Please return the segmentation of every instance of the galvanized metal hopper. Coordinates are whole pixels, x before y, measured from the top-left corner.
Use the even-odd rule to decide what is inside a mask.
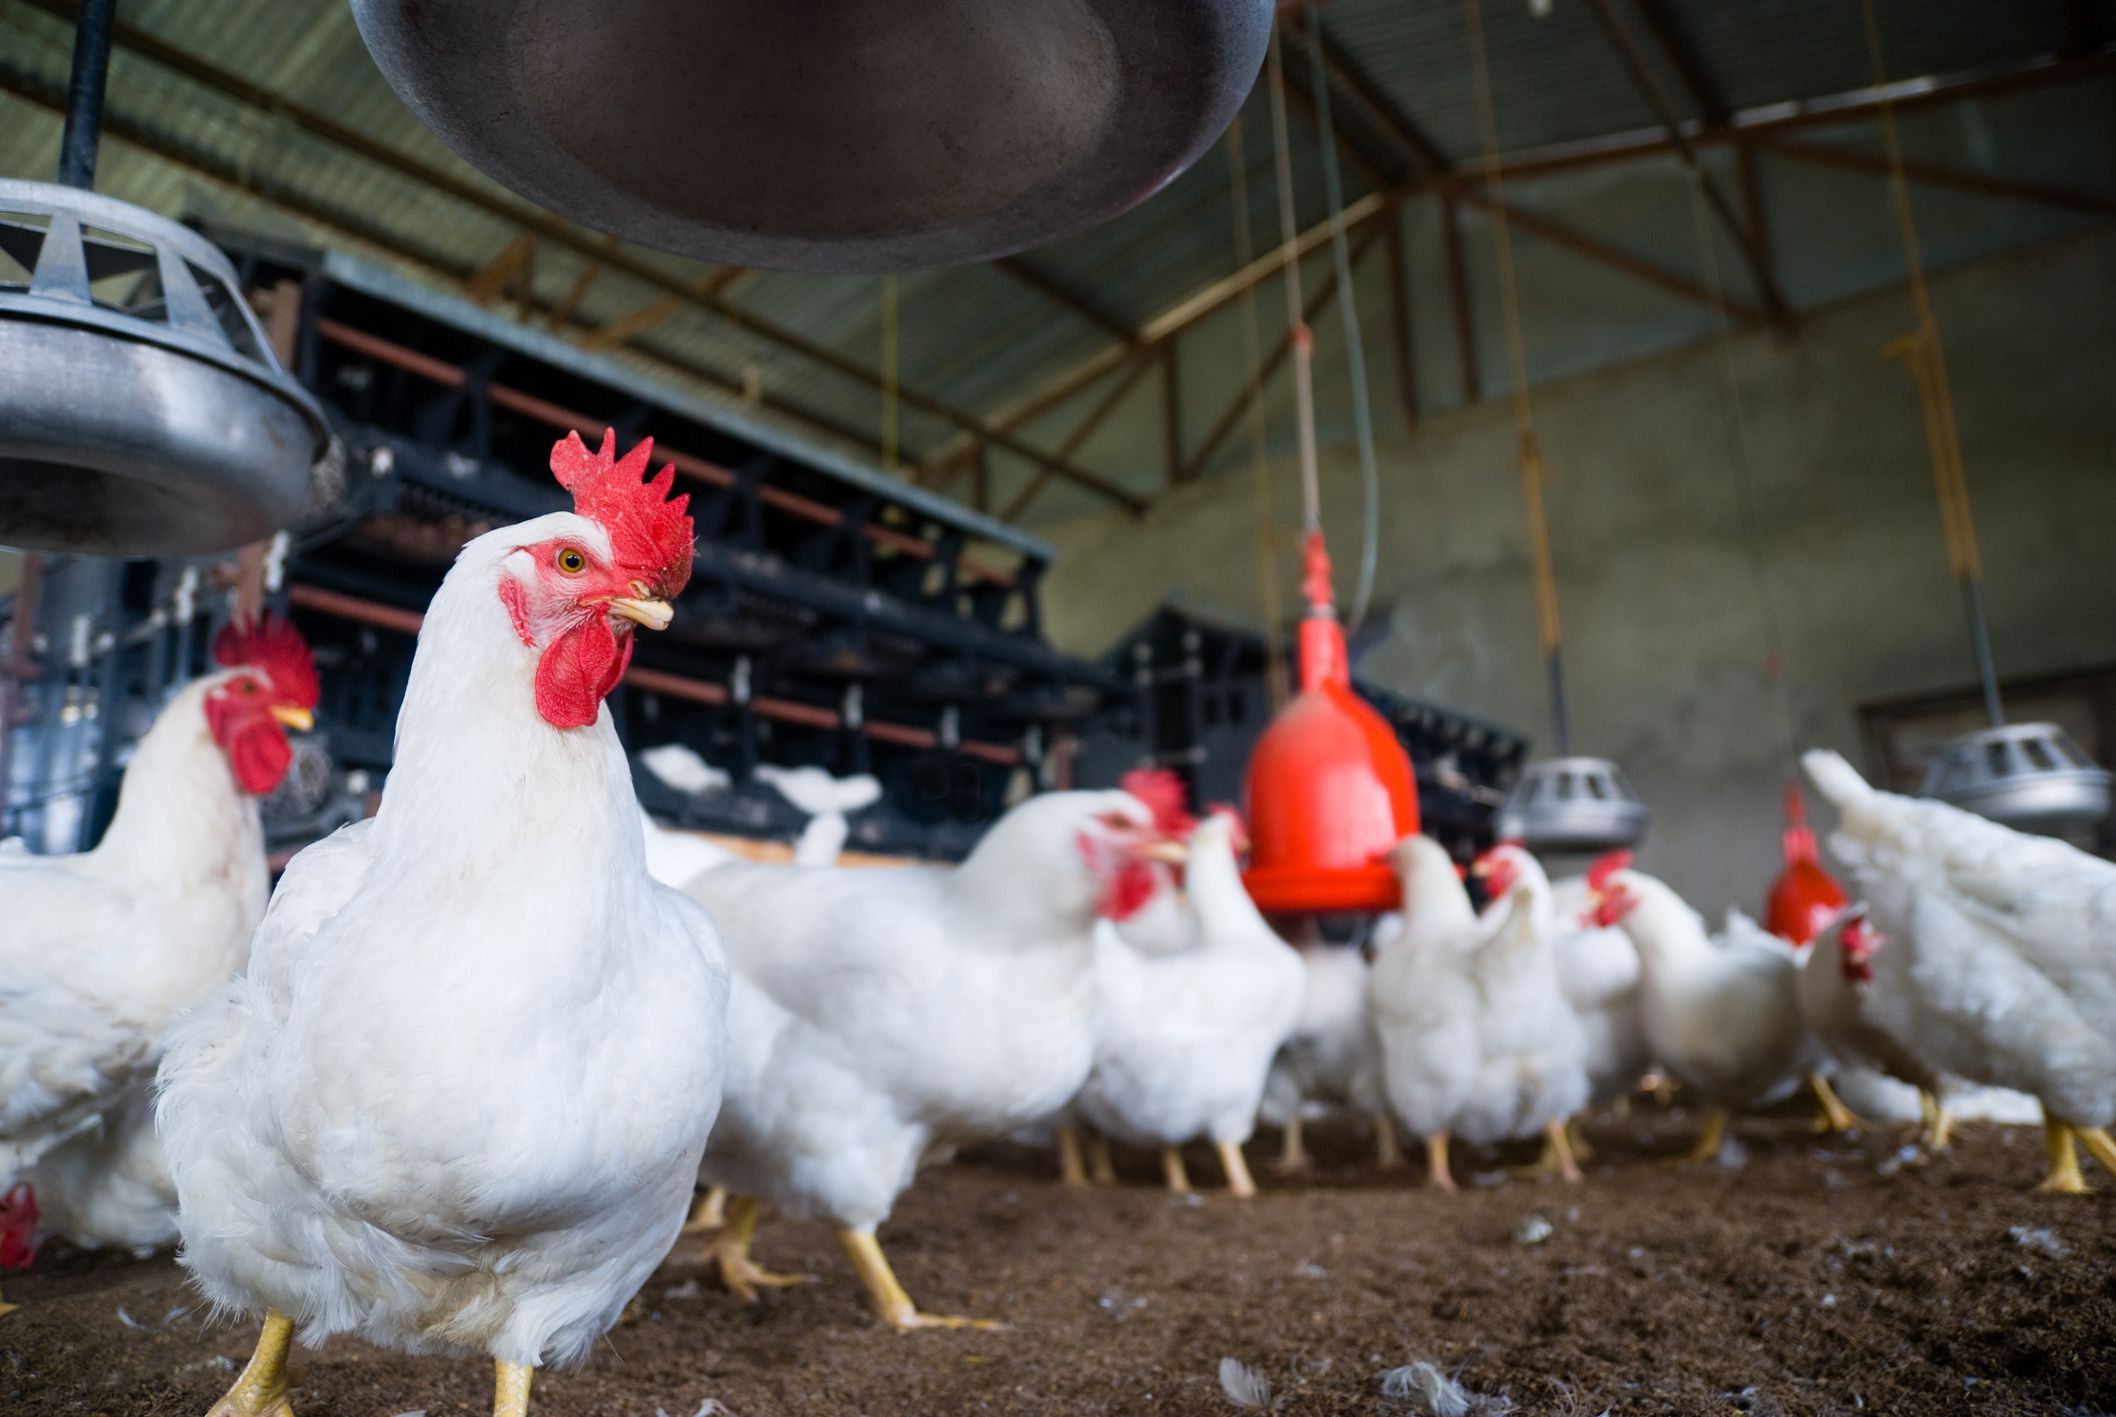
[[[1525,770],[1497,814],[1496,831],[1501,839],[1517,840],[1536,853],[1597,853],[1636,845],[1644,834],[1651,815],[1614,763],[1597,757],[1569,756],[1533,763]]]
[[[319,406],[277,362],[226,258],[199,234],[128,203],[69,186],[0,178],[0,334],[0,546],[115,556],[161,556],[215,551],[261,538],[290,522],[302,505],[311,467],[327,446],[328,432]]]
[[[1224,130],[1261,68],[1273,13],[1269,0],[812,0],[778,5],[726,0],[354,0],[355,19],[382,73],[407,104],[447,145],[491,178],[561,215],[625,239],[719,263],[812,271],[896,271],[987,260],[1089,228],[1146,199],[1191,164]]]
[[[2056,724],[2018,723],[1992,727],[1952,741],[1930,765],[1921,793],[2024,831],[2064,836],[2109,814],[2111,773],[2097,766]]]

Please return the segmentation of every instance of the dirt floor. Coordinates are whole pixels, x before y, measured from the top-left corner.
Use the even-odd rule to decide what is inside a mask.
[[[2043,1161],[2038,1131],[1969,1125],[1952,1155],[1906,1164],[1895,1133],[1824,1141],[1798,1116],[1743,1124],[1740,1162],[1690,1169],[1663,1160],[1686,1140],[1689,1118],[1649,1106],[1596,1130],[1599,1153],[1583,1186],[1505,1179],[1494,1158],[1457,1157],[1467,1188],[1453,1198],[1372,1166],[1355,1134],[1317,1136],[1318,1170],[1290,1181],[1257,1166],[1265,1194],[1251,1203],[1167,1196],[1151,1156],[1119,1157],[1130,1183],[1115,1190],[1067,1191],[1040,1155],[995,1151],[927,1174],[882,1233],[907,1288],[929,1308],[1009,1319],[1008,1333],[880,1332],[826,1227],[808,1222],[768,1224],[756,1252],[764,1263],[818,1277],[747,1308],[720,1292],[683,1250],[650,1281],[635,1312],[584,1369],[539,1378],[534,1409],[542,1417],[695,1417],[710,1399],[732,1414],[1237,1413],[1218,1376],[1223,1358],[1238,1359],[1271,1385],[1268,1405],[1285,1414],[1416,1413],[1422,1401],[1384,1393],[1386,1372],[1423,1359],[1519,1414],[1879,1413],[2082,1414],[2116,1412],[2116,1184],[2091,1170],[2096,1197],[2031,1195]],[[210,1327],[172,1262],[65,1253],[53,1245],[30,1275],[7,1275],[4,1293],[24,1306],[0,1322],[0,1414],[200,1415],[222,1391],[255,1335],[248,1327]],[[484,1363],[404,1359],[343,1341],[295,1358],[293,1403],[302,1417],[487,1413],[491,1371]],[[1218,1177],[1208,1152],[1190,1163],[1199,1181]]]

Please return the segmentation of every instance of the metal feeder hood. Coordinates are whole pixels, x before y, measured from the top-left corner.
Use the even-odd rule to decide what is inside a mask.
[[[1979,731],[1951,742],[1931,764],[1921,790],[1925,795],[2028,832],[2063,836],[2097,821],[2109,813],[2111,773],[2097,766],[2058,726],[2048,723],[2015,723]]]
[[[0,544],[27,550],[118,556],[184,555],[222,550],[267,536],[292,521],[302,507],[312,466],[327,447],[328,430],[319,406],[279,365],[226,257],[194,231],[124,202],[70,186],[0,179],[0,252],[29,274],[27,280],[0,278]]]
[[[723,264],[825,272],[903,271],[992,259],[1095,226],[1153,195],[1198,158],[1227,126],[1260,71],[1273,18],[1270,0],[806,0],[778,4],[718,0],[353,0],[355,20],[381,72],[414,113],[459,155],[500,184],[567,218],[630,241]]]
[[[1530,764],[1500,808],[1495,830],[1501,839],[1519,840],[1532,852],[1597,853],[1634,846],[1642,839],[1651,815],[1613,762],[1597,757],[1567,756]]]

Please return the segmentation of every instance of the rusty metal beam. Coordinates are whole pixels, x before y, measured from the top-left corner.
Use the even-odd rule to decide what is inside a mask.
[[[1075,315],[1121,342],[1136,346],[1139,335],[1125,323],[1101,309],[1085,296],[1072,290],[1020,257],[1005,257],[992,262],[993,266],[1047,301]]]
[[[1684,89],[1694,111],[1707,128],[1718,127],[1726,122],[1729,110],[1719,87],[1707,71],[1701,57],[1670,12],[1666,0],[1632,0],[1646,29]]]
[[[1902,164],[1905,177],[1923,184],[1975,192],[2092,215],[2116,215],[2116,195],[2030,182],[1907,159]],[[1813,164],[1884,176],[1890,173],[1889,161],[1882,155],[1780,138],[1767,141],[1766,150]]]
[[[511,286],[521,285],[525,289],[534,266],[536,247],[536,239],[526,232],[516,236],[484,266],[475,271],[464,284],[469,298],[479,305],[489,305],[506,293]]]
[[[1289,329],[1274,345],[1190,455],[1183,470],[1183,482],[1199,476],[1242,417],[1251,402],[1260,396],[1292,350],[1295,331]],[[1338,291],[1337,272],[1332,268],[1306,301],[1302,314],[1303,326],[1312,323]],[[1357,264],[1387,226],[1377,223],[1363,231],[1349,251],[1348,265],[1356,271]]]
[[[1317,22],[1315,32],[1326,70],[1380,123],[1384,132],[1401,147],[1415,172],[1428,179],[1439,179],[1453,170],[1453,163],[1411,117],[1402,110]],[[1288,37],[1300,32],[1305,40],[1304,29],[1287,28]]]
[[[1420,420],[1408,284],[1405,267],[1402,224],[1399,210],[1391,212],[1385,233],[1391,337],[1399,392],[1409,430],[1416,431]]]
[[[1468,281],[1465,252],[1460,229],[1459,201],[1452,191],[1441,195],[1441,219],[1445,260],[1463,403],[1472,404],[1481,399],[1481,379]]]
[[[1130,367],[1104,394],[1070,431],[1060,445],[1057,457],[1068,458],[1096,431],[1147,371],[1159,364],[1152,351],[1143,350],[1134,356]],[[1001,513],[1001,520],[1012,521],[1019,517],[1048,484],[1051,473],[1049,466],[1039,470]]]
[[[1793,322],[1793,312],[1747,228],[1703,165],[1676,108],[1614,8],[1614,0],[1587,0],[1640,93],[1658,117],[1679,156],[1691,170],[1708,205],[1731,236],[1748,265],[1755,288],[1772,323],[1789,328]]]
[[[1701,285],[1576,230],[1535,215],[1515,205],[1495,202],[1484,192],[1464,188],[1460,199],[1490,213],[1503,206],[1507,222],[1548,242],[1621,271],[1641,281],[1708,308],[1719,306],[1728,314],[1747,323],[1762,323],[1767,319],[1763,310],[1723,296],[1717,298]]]

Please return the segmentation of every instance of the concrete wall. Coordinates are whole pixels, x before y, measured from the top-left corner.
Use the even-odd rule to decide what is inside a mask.
[[[1731,901],[1754,909],[1775,868],[1781,767],[1764,674],[1765,642],[1742,537],[1723,362],[1711,344],[1537,387],[1534,413],[1549,470],[1548,499],[1564,620],[1575,748],[1616,757],[1658,816],[1642,858],[1710,912]],[[1948,577],[1917,401],[1902,366],[1879,353],[1912,319],[1900,290],[1810,316],[1794,341],[1739,335],[1730,344],[1772,593],[1785,627],[1787,677],[1798,739],[1859,753],[1856,706],[1880,698],[1965,685],[1973,676],[1955,591]],[[2116,233],[2104,230],[1949,273],[1934,286],[1987,571],[1987,599],[2001,672],[2009,677],[2116,660]],[[1548,736],[1510,405],[1493,399],[1428,421],[1417,435],[1383,445],[1377,611],[1392,615],[1390,632],[1359,666],[1377,680]],[[1045,600],[1051,632],[1070,650],[1097,653],[1169,595],[1255,621],[1260,577],[1254,480],[1244,472],[1192,484],[1139,520],[1110,515],[1038,527],[1062,548]],[[1323,494],[1342,604],[1349,598],[1361,524],[1356,454],[1344,444],[1325,451]],[[1296,469],[1273,466],[1281,585],[1292,595]]]

